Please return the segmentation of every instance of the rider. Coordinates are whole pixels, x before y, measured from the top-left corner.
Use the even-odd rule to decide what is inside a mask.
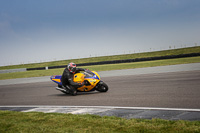
[[[69,90],[72,95],[76,95],[77,93],[77,88],[83,86],[84,84],[84,82],[80,83],[77,83],[73,81],[74,74],[79,72],[81,71],[85,71],[85,69],[81,68],[76,68],[76,64],[74,63],[69,63],[67,67],[65,69],[62,75],[61,80],[62,84],[65,88]]]

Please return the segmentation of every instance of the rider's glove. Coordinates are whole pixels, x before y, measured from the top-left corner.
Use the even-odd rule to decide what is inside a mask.
[[[80,85],[78,86],[82,86],[86,84],[83,82],[78,84]]]

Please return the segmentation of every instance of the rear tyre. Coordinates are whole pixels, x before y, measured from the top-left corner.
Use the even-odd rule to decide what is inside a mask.
[[[58,85],[59,88],[62,88],[62,85]]]
[[[108,90],[109,89],[107,84],[103,82],[102,82],[100,83],[99,84],[99,85],[97,89],[96,90],[100,92],[107,92]]]

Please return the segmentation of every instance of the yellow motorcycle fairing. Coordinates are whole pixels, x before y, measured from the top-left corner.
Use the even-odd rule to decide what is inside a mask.
[[[77,83],[81,83],[83,82],[88,83],[83,86],[76,89],[79,91],[92,91],[95,87],[100,81],[100,77],[98,73],[94,71],[87,71],[83,73],[78,73],[74,74],[74,76],[73,81]]]

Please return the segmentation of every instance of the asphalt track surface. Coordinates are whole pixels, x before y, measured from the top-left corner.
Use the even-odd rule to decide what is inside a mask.
[[[31,108],[26,109],[28,110],[33,108],[38,105],[61,106],[86,106],[84,107],[96,106],[107,107],[105,106],[126,107],[141,107],[156,108],[160,108],[193,109],[200,110],[200,70],[192,70],[188,71],[180,71],[142,74],[130,75],[126,75],[112,76],[111,77],[105,76],[101,79],[109,85],[109,91],[105,93],[95,92],[79,92],[77,96],[66,95],[59,91],[55,90],[56,84],[51,81],[44,82],[30,83],[15,84],[5,85],[0,85],[0,109],[4,110],[7,106],[8,108],[13,106],[34,106]],[[188,116],[187,120],[200,120],[200,111],[194,112]],[[129,109],[129,115],[140,112],[144,113],[145,109],[140,108],[139,110],[133,110],[132,114]],[[189,113],[183,110],[183,112],[171,112],[172,114],[181,115]],[[153,118],[146,115],[152,114],[151,109],[146,113],[144,118]],[[127,113],[127,109],[122,110],[118,111],[119,112]],[[142,117],[136,116],[130,118],[140,118]],[[175,119],[183,119],[185,118],[176,117]],[[104,108],[104,112],[109,110]],[[161,112],[157,110],[157,114]],[[160,116],[164,116],[162,112]],[[165,118],[167,119],[174,119],[171,117],[171,118]],[[168,111],[167,114],[171,114]],[[166,115],[166,112],[163,113]]]

